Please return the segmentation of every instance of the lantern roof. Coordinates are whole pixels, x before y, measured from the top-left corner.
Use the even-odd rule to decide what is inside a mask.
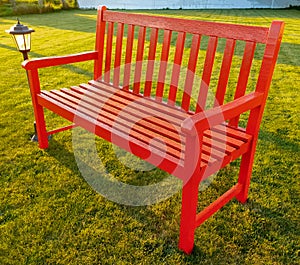
[[[5,31],[8,33],[14,35],[26,34],[34,32],[34,30],[20,23],[19,19],[18,18],[18,23],[13,26],[8,30]]]

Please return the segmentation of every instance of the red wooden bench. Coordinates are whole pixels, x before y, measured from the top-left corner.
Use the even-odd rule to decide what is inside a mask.
[[[242,203],[246,203],[259,128],[282,38],[284,23],[280,21],[273,21],[270,27],[251,26],[193,20],[110,11],[103,7],[98,10],[95,51],[59,57],[41,58],[26,61],[22,64],[28,73],[40,149],[48,148],[48,135],[77,126],[80,126],[113,143],[183,180],[181,223],[180,228],[179,248],[188,254],[193,250],[195,229],[230,200],[235,198]],[[38,69],[47,67],[80,62],[94,59],[94,79],[84,84],[79,84],[68,89],[41,90]],[[241,156],[240,169],[237,184],[230,189],[204,210],[197,214],[198,191],[199,183],[206,178]],[[44,117],[44,107],[74,123],[73,125],[47,132]],[[209,108],[207,101],[212,92],[215,99]],[[200,76],[201,81],[195,89],[195,75]],[[243,119],[239,118],[244,113],[248,113]],[[258,46],[262,52],[255,53]],[[189,69],[184,73],[183,68]],[[223,43],[223,48],[218,47]]]

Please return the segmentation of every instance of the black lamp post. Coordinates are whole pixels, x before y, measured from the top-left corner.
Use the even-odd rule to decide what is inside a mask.
[[[19,19],[18,18],[18,22],[8,30],[5,31],[10,34],[11,34],[13,38],[18,50],[21,52],[22,52],[24,60],[27,60],[28,58],[28,54],[26,54],[30,51],[31,47],[31,33],[35,31],[34,30],[20,23]]]
[[[19,19],[17,19],[17,23],[8,30],[5,31],[10,34],[11,34],[15,43],[17,47],[18,51],[20,51],[23,55],[24,60],[28,60],[28,52],[30,51],[31,47],[31,33],[35,31],[34,30],[20,23]],[[37,136],[35,122],[34,124],[35,133],[30,140],[34,141],[38,141]]]

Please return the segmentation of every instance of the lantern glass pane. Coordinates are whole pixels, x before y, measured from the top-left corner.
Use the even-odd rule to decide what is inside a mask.
[[[23,34],[25,35],[21,34],[23,35],[14,35],[15,39],[15,41],[20,52],[21,51],[29,51],[31,47],[30,46],[31,42],[30,44],[30,34]]]

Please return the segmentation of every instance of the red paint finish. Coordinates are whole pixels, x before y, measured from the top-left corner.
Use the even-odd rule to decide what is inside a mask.
[[[162,101],[164,91],[166,74],[168,63],[167,65],[168,60],[170,47],[170,43],[171,39],[172,31],[168,30],[165,30],[164,33],[164,37],[161,55],[160,61],[160,65],[158,79],[156,91],[156,98],[158,101]]]
[[[95,51],[65,56],[27,60],[21,65],[27,70],[32,98],[39,142],[39,147],[44,149],[48,147],[48,135],[78,126],[82,127],[111,142],[179,178],[183,181],[181,221],[180,227],[179,248],[188,254],[193,251],[195,229],[230,200],[236,198],[243,204],[247,199],[254,157],[260,124],[280,46],[284,24],[280,21],[273,21],[270,28],[209,22],[108,11],[104,6],[98,14]],[[94,79],[85,84],[49,91],[41,90],[38,69],[83,61],[94,60]],[[197,212],[199,182],[241,156],[240,171],[237,184],[201,212]],[[257,43],[263,43],[265,48],[256,86],[250,93],[247,86]],[[75,123],[69,126],[47,132],[44,116],[44,107],[68,120]],[[237,79],[234,87],[228,87],[237,41],[245,43]],[[213,78],[218,78],[213,107],[207,108]],[[250,112],[245,129],[239,126],[240,114]],[[221,60],[217,51],[222,38],[226,39]],[[233,99],[224,105],[224,99],[229,89],[233,95]],[[195,90],[195,75],[201,76],[200,86]],[[203,38],[207,38],[206,47],[200,47]],[[219,59],[219,73],[214,69]],[[183,67],[189,69],[182,74]],[[183,89],[179,86],[183,78]],[[203,55],[201,66],[199,62]]]
[[[134,25],[128,25],[127,37],[126,48],[125,60],[124,71],[123,86],[123,90],[129,90],[130,80],[130,76],[132,57],[133,48],[134,32]],[[96,78],[95,80],[97,80]]]
[[[172,72],[171,82],[170,86],[168,102],[171,105],[175,105],[176,101],[176,97],[178,89],[179,79],[181,67],[183,56],[185,39],[186,37],[186,33],[184,32],[179,32],[178,35],[176,46],[176,50],[174,58],[174,62]]]
[[[155,63],[155,58],[157,45],[158,35],[158,29],[152,28],[151,31],[150,40],[148,57],[147,68],[145,85],[144,92],[144,96],[146,97],[150,97],[152,88],[153,81],[152,83],[153,78]]]

